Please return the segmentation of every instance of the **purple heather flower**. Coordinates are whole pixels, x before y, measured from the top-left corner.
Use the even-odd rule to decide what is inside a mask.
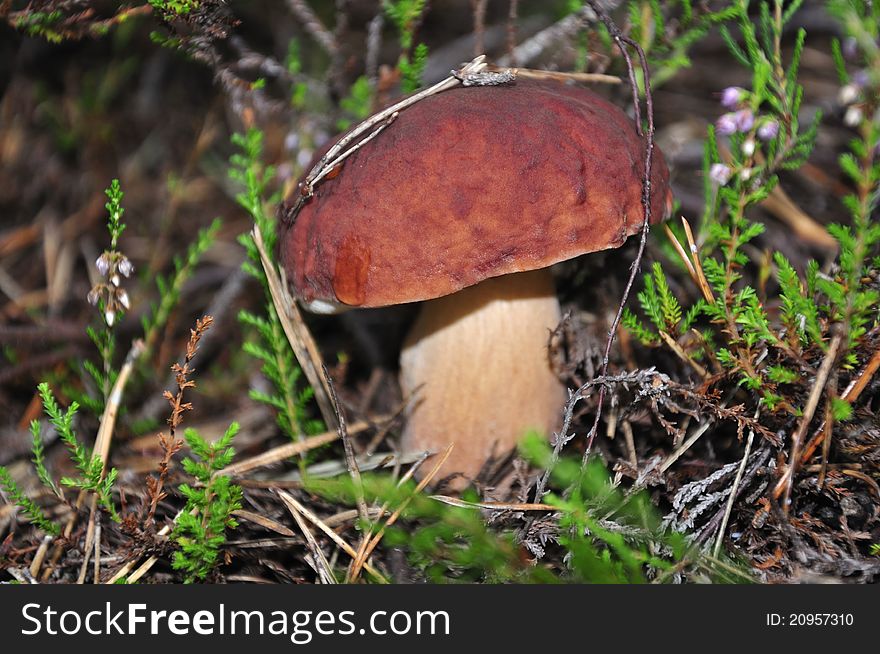
[[[739,110],[734,114],[734,118],[737,130],[744,133],[749,131],[753,126],[755,121],[753,113],[747,109]]]
[[[714,163],[710,169],[710,178],[714,181],[723,186],[728,182],[732,174],[732,170],[724,164],[720,163]]]
[[[91,289],[87,295],[87,299],[90,304],[94,306],[99,302],[100,296],[98,287],[94,287],[96,288]]]
[[[118,265],[118,270],[123,276],[128,277],[133,272],[134,268],[129,259],[123,255],[120,258]]]
[[[855,72],[852,77],[852,81],[857,87],[862,88],[868,85],[869,81],[869,76],[867,70],[862,69]]]
[[[100,275],[106,277],[110,269],[111,263],[109,253],[105,252],[96,260],[96,267]]]
[[[736,107],[744,95],[744,89],[737,87],[726,87],[721,93],[721,105],[728,109],[732,109]]]
[[[757,134],[760,139],[764,141],[769,141],[773,139],[778,135],[779,129],[779,124],[775,121],[771,120],[771,121],[764,122],[758,127]]]
[[[716,122],[716,128],[718,133],[722,135],[730,135],[737,131],[737,124],[734,113],[726,113],[719,117]]]
[[[848,37],[843,41],[842,48],[842,52],[844,56],[848,59],[854,59],[858,54],[858,45],[857,40],[853,37]]]

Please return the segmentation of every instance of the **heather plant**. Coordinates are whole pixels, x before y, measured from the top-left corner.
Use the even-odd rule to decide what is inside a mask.
[[[302,372],[288,343],[268,286],[268,282],[253,235],[249,233],[238,238],[248,254],[243,268],[261,284],[264,294],[263,314],[245,310],[239,312],[239,321],[254,330],[258,340],[245,342],[243,350],[261,363],[263,373],[272,385],[272,393],[251,388],[250,396],[253,400],[268,405],[276,411],[278,424],[284,434],[295,441],[305,434],[319,432],[323,424],[309,418],[307,407],[313,395],[311,387],[301,382]],[[275,218],[265,207],[277,204],[280,198],[277,193],[270,194],[268,189],[275,173],[273,168],[262,163],[263,133],[256,129],[250,129],[247,133],[233,135],[233,143],[240,150],[230,158],[230,177],[244,188],[236,197],[238,204],[250,214],[264,241],[266,252],[274,256],[277,239]]]
[[[798,80],[799,66],[807,36],[803,27],[796,31],[793,47],[785,62],[781,46],[783,31],[801,4],[761,3],[754,21],[747,2],[738,2],[735,27],[721,26],[721,33],[733,58],[752,73],[750,86],[719,89],[720,115],[708,130],[703,159],[704,210],[696,237],[685,217],[678,236],[666,229],[676,252],[702,297],[688,307],[672,293],[662,266],[657,262],[637,296],[647,323],[628,310],[623,323],[645,345],[668,347],[708,384],[723,384],[728,378],[745,390],[757,416],[789,439],[788,461],[769,496],[782,501],[783,512],[788,512],[796,471],[808,462],[821,444],[820,489],[825,482],[835,425],[854,418],[853,402],[862,391],[854,380],[840,393],[838,378],[852,376],[863,363],[869,334],[877,330],[879,293],[876,282],[880,248],[880,228],[873,219],[880,191],[878,148],[877,12],[872,5],[859,2],[830,2],[827,6],[846,34],[844,45],[835,41],[832,48],[842,88],[840,95],[844,124],[857,132],[838,162],[854,190],[841,199],[850,219],[847,224],[831,224],[826,229],[837,245],[837,259],[823,270],[816,260],[807,261],[802,272],[781,252],[768,253],[753,275],[748,250],[766,229],[750,217],[752,207],[769,197],[778,186],[780,172],[802,167],[813,150],[822,115],[818,110],[809,122],[801,120],[803,89]],[[807,431],[815,414],[823,415],[821,426],[809,439]]]
[[[46,417],[68,449],[71,461],[80,475],[71,477],[63,476],[59,482],[62,486],[95,494],[98,502],[110,515],[114,521],[120,520],[112,498],[113,487],[118,474],[115,468],[106,471],[102,459],[80,442],[73,427],[80,407],[75,401],[65,410],[60,407],[48,384],[44,382],[37,387]],[[42,509],[21,490],[7,468],[0,466],[0,485],[36,526],[52,536],[60,535],[60,527],[43,513]],[[30,426],[32,438],[32,462],[39,481],[60,500],[64,501],[64,495],[46,468],[40,422],[34,419]]]
[[[118,475],[117,468],[108,468],[104,459],[80,441],[74,429],[80,407],[84,405],[101,420],[102,430],[107,422],[112,429],[122,396],[111,399],[111,389],[117,388],[120,378],[120,369],[116,367],[117,339],[115,329],[130,307],[130,300],[122,282],[135,271],[132,262],[119,250],[119,240],[126,226],[122,221],[124,195],[118,180],[114,179],[106,190],[108,219],[109,246],[94,263],[99,278],[88,294],[88,303],[98,308],[102,325],[98,327],[88,326],[86,330],[101,359],[101,368],[87,359],[81,364],[86,373],[86,389],[92,384],[99,389],[96,395],[81,391],[79,386],[62,381],[63,394],[76,398],[63,410],[47,382],[39,383],[38,390],[46,417],[68,450],[68,457],[79,474],[62,477],[57,485],[46,467],[41,424],[37,419],[31,422],[33,468],[39,480],[60,502],[67,502],[62,486],[93,497],[115,522],[122,520],[112,499]],[[151,359],[156,344],[174,309],[179,306],[182,287],[214,240],[221,223],[216,219],[209,227],[200,230],[183,257],[174,256],[171,275],[155,277],[160,297],[142,318],[143,336],[130,350],[126,365],[132,366]],[[9,497],[37,527],[52,536],[59,536],[63,531],[19,486],[8,469],[0,466],[0,485]],[[189,575],[197,576],[211,567],[207,562],[213,547],[223,543],[210,530],[217,525],[205,523],[207,527],[192,532],[192,556],[183,565]],[[159,479],[149,478],[147,483],[151,500],[149,518],[151,522],[158,500],[164,497],[162,483],[167,475],[170,458],[181,448],[173,440],[173,429],[171,439],[161,440],[164,454]],[[233,497],[237,491],[235,486],[221,483],[222,488],[210,496]],[[225,451],[211,454],[211,460],[226,461],[229,454]],[[107,410],[109,402],[114,402],[112,417],[108,417]],[[181,383],[191,385],[186,379],[187,369]],[[187,403],[182,410],[192,407]]]
[[[215,474],[230,463],[234,455],[234,449],[230,446],[239,428],[238,423],[232,423],[221,438],[213,443],[206,442],[193,428],[185,429],[184,437],[193,455],[182,460],[184,469],[195,481],[196,485],[182,484],[179,489],[186,499],[186,505],[176,521],[173,536],[180,548],[174,555],[172,563],[174,569],[182,571],[187,584],[204,580],[219,562],[220,549],[226,540],[225,530],[238,526],[231,513],[241,508],[241,490],[228,476]]]
[[[105,191],[108,201],[105,206],[108,212],[107,228],[110,236],[110,246],[96,260],[95,267],[100,279],[88,293],[88,302],[97,307],[101,318],[100,327],[87,326],[87,334],[98,351],[102,364],[100,368],[86,358],[81,365],[98,390],[97,395],[77,394],[78,401],[98,417],[103,412],[111,390],[118,376],[118,371],[115,367],[116,338],[114,328],[123,318],[130,305],[129,294],[122,285],[123,280],[132,274],[134,267],[128,258],[119,249],[119,239],[126,226],[121,220],[124,213],[122,202],[124,196],[118,179],[114,179]]]
[[[757,26],[748,15],[748,2],[737,3],[738,40],[726,25],[721,28],[732,57],[752,72],[751,89],[729,87],[720,91],[720,102],[724,111],[708,130],[704,153],[704,208],[699,235],[695,238],[686,225],[688,246],[675,245],[703,297],[685,310],[671,292],[660,263],[655,265],[638,298],[650,327],[627,310],[623,322],[644,344],[671,343],[676,352],[692,363],[712,357],[712,363],[732,372],[743,386],[759,393],[769,409],[792,405],[784,403],[779,386],[791,378],[789,366],[803,362],[803,348],[812,345],[825,350],[818,308],[812,302],[817,266],[810,264],[807,285],[802,285],[790,263],[779,253],[775,254],[782,305],[782,325],[773,325],[755,286],[742,283],[742,270],[749,262],[745,247],[764,232],[764,225],[748,218],[749,209],[769,196],[778,183],[778,171],[800,167],[811,152],[821,115],[818,111],[808,126],[801,126],[800,107],[804,92],[796,77],[807,32],[799,28],[787,67],[781,58],[781,34],[797,7],[776,3],[773,15],[765,2]],[[698,332],[685,349],[676,340],[690,334],[699,316],[708,319],[711,328]],[[726,139],[725,157],[721,155],[718,138]],[[772,357],[761,356],[768,347],[775,353]],[[829,316],[836,310],[829,304],[825,311]],[[705,370],[699,362],[694,368]]]

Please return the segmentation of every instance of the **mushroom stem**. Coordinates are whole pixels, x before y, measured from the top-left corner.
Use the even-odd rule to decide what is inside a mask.
[[[409,413],[401,444],[405,452],[441,451],[452,441],[455,448],[436,479],[457,472],[473,479],[490,456],[505,456],[531,428],[547,435],[558,426],[565,397],[564,388],[551,368],[548,353],[549,336],[562,317],[549,268],[492,278],[453,294],[426,302],[408,335],[400,359],[400,379],[405,398],[417,394]]]

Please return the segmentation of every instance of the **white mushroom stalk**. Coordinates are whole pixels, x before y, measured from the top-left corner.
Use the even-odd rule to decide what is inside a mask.
[[[549,268],[492,278],[453,294],[426,302],[408,336],[400,358],[400,381],[405,397],[413,396],[401,445],[408,452],[443,450],[448,442],[456,445],[437,478],[456,472],[464,475],[454,486],[477,476],[485,460],[506,456],[530,429],[547,435],[558,426],[565,399],[564,389],[550,365],[548,342],[562,315]]]

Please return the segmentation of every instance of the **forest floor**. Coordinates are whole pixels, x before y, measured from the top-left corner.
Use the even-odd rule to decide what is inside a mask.
[[[193,480],[181,462],[190,447],[168,449],[169,413],[173,440],[192,427],[209,443],[238,422],[231,479],[242,489],[241,505],[208,581],[312,584],[328,567],[345,572],[349,557],[339,540],[357,549],[364,530],[356,504],[303,486],[303,469],[317,476],[349,475],[345,447],[310,399],[300,406],[307,444],[296,457],[274,406],[253,399],[252,390],[272,395],[272,382],[243,344],[259,341],[254,329],[239,318],[241,311],[263,316],[266,302],[260,281],[241,268],[248,257],[238,238],[252,229],[255,220],[235,200],[241,188],[228,174],[232,134],[256,127],[264,134],[262,161],[275,168],[270,190],[285,192],[305,172],[315,149],[338,132],[338,120],[352,121],[349,90],[363,71],[378,2],[350,0],[342,26],[328,5],[317,11],[335,45],[330,49],[283,3],[228,3],[208,26],[227,35],[204,47],[189,41],[190,54],[155,44],[150,32],[204,35],[206,26],[162,24],[146,10],[110,27],[107,35],[52,42],[0,24],[0,463],[48,518],[67,530],[56,539],[44,536],[9,497],[0,506],[0,580],[73,582],[100,558],[86,578],[107,581],[138,569],[144,583],[178,583],[184,578],[171,564],[180,542],[166,536],[187,500],[178,487]],[[836,389],[862,385],[850,420],[834,424],[827,451],[819,447],[794,476],[789,507],[773,495],[804,414],[760,415],[755,396],[726,371],[699,374],[671,348],[645,346],[622,327],[612,349],[608,375],[632,374],[629,384],[610,385],[594,451],[621,492],[641,488],[667,527],[683,533],[735,578],[784,583],[825,579],[871,582],[880,574],[880,471],[879,375],[874,377],[880,342],[877,326],[870,326],[853,351],[855,365],[835,367]],[[816,3],[807,3],[783,38],[783,53],[790,55],[796,26],[808,30],[798,79],[804,89],[802,123],[822,111],[816,146],[805,165],[781,172],[779,190],[749,211],[767,229],[747,247],[742,283],[762,289],[768,312],[781,311],[768,270],[771,253],[781,251],[799,272],[813,259],[822,271],[832,271],[839,251],[824,227],[850,220],[842,199],[853,188],[836,163],[854,134],[845,122],[831,45],[840,28]],[[105,190],[116,177],[122,182],[125,230],[117,246],[135,269],[123,282],[129,307],[112,327],[115,349],[109,359],[116,372],[147,325],[149,357],[137,357],[114,424],[107,465],[118,473],[110,496],[122,519],[117,523],[70,487],[55,495],[35,472],[31,421],[39,421],[46,466],[55,480],[79,475],[58,430],[47,423],[37,385],[47,381],[60,405],[102,393],[82,362],[102,366],[102,357],[87,329],[104,330],[106,320],[86,299],[100,277],[94,263],[109,244]],[[395,458],[405,402],[397,381],[397,357],[416,306],[304,317],[338,394],[353,452],[365,471],[377,464],[399,475],[409,466]],[[669,166],[677,211],[696,226],[704,212],[703,154],[706,130],[721,114],[719,92],[726,87],[749,87],[751,72],[735,63],[715,30],[690,48],[691,65],[657,84],[653,94],[657,142]],[[553,270],[566,318],[554,341],[554,360],[559,378],[574,391],[600,374],[603,348],[639,244],[635,237],[619,252],[589,254],[560,264]],[[487,464],[468,498],[485,504],[471,511],[493,533],[511,534],[512,567],[521,572],[539,553],[538,566],[565,576],[556,513],[526,511],[542,468],[505,453]],[[436,0],[416,33],[430,47],[424,82],[433,83],[474,53],[473,12],[470,0]],[[440,514],[425,513],[404,515],[391,542],[380,542],[370,561],[375,575],[402,582],[433,578],[424,553],[399,535],[422,533]],[[659,227],[650,234],[641,270],[662,261],[672,293],[687,305],[701,296]],[[489,2],[483,48],[496,62],[507,53],[507,2]],[[521,5],[516,35],[519,44],[559,21],[561,2],[538,8]],[[578,36],[554,42],[527,64],[532,69],[570,70],[576,63]],[[579,460],[597,409],[594,394],[575,406],[566,454]],[[389,98],[395,94],[397,45],[388,24],[381,47],[374,48]],[[82,405],[74,424],[77,437],[90,448],[106,415]],[[211,316],[185,373],[196,385],[177,400],[179,375],[196,323]],[[806,406],[823,356],[812,353],[809,374],[788,398],[797,407]],[[623,73],[592,38],[587,40],[591,72]],[[493,581],[447,551],[453,561],[439,578]],[[216,216],[222,220],[193,268],[186,267],[187,252]],[[590,86],[625,109],[631,105],[628,84]],[[291,37],[300,44],[295,72],[274,77],[272,66],[289,65]],[[825,395],[805,437],[821,432]],[[183,266],[179,289],[157,288],[155,278],[174,279]],[[683,566],[669,578],[700,581],[700,574]],[[171,301],[166,319],[149,331],[166,296]],[[664,384],[660,400],[639,401],[656,384]],[[291,87],[312,100],[288,102]],[[637,308],[641,275],[627,306]],[[726,563],[713,547],[720,534]],[[432,493],[453,496],[440,482]],[[746,441],[752,450],[741,469]],[[368,516],[384,515],[372,504]]]

